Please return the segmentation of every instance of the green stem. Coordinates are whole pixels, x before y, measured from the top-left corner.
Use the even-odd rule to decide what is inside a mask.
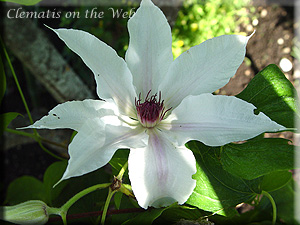
[[[117,174],[117,179],[121,181],[122,181],[122,178],[128,166],[128,160],[123,166],[120,171],[118,175]]]
[[[19,83],[15,72],[9,57],[4,44],[1,38],[0,37],[0,41],[3,48],[3,51],[8,63],[14,79],[18,90],[21,97],[22,101],[24,105],[29,119],[31,124],[33,124],[33,122],[32,117],[30,112],[26,101],[21,88]],[[36,132],[36,130],[33,131]]]
[[[63,209],[59,208],[55,208],[49,207],[48,208],[47,210],[49,215],[59,215],[62,219],[64,225],[67,225],[66,214],[67,213],[61,210]]]
[[[78,193],[70,199],[60,208],[62,213],[63,211],[66,215],[68,210],[76,201],[77,201],[81,198],[90,193],[94,191],[108,187],[112,184],[110,183],[106,183],[102,184],[98,184],[85,189]]]
[[[3,51],[7,60],[8,63],[14,79],[18,90],[21,97],[23,103],[28,116],[30,123],[33,124],[33,120],[30,112],[25,98],[20,85],[18,81],[18,79],[15,72],[4,44],[0,36],[0,42],[3,48]],[[58,156],[51,152],[42,145],[41,141],[36,138],[35,138],[38,142],[41,148],[46,152],[52,156],[58,159],[62,160],[62,158]],[[39,136],[36,130],[37,129],[33,129],[33,131],[36,137],[38,137]]]
[[[66,216],[69,209],[73,204],[81,198],[90,193],[94,191],[108,187],[112,184],[108,183],[105,183],[103,184],[98,184],[85,189],[78,193],[70,199],[61,207],[57,210],[58,214],[61,216],[64,225],[67,225],[67,221]]]
[[[114,194],[114,193],[118,191],[118,189],[114,190],[113,191],[111,187],[110,186],[109,191],[104,207],[101,218],[101,225],[104,225],[106,217],[110,202]],[[119,172],[119,173],[116,178],[120,181],[122,181],[122,178],[128,166],[128,160],[123,166]],[[99,224],[100,216],[97,219],[96,224]]]
[[[32,138],[36,140],[37,136],[35,134],[29,133],[22,131],[12,129],[8,128],[5,128],[6,133],[7,132],[12,133],[19,135],[28,137]]]
[[[262,194],[266,196],[270,201],[272,205],[273,210],[273,214],[272,225],[275,225],[277,216],[277,211],[276,204],[273,198],[268,192],[264,191],[262,191]]]
[[[105,223],[105,221],[109,205],[112,197],[116,191],[117,190],[113,191],[111,190],[113,189],[109,188],[109,192],[105,203],[101,218],[101,225],[104,225]],[[97,219],[96,225],[97,224],[99,223],[100,215]]]
[[[40,142],[42,141],[38,141],[39,146],[43,149],[41,150],[43,150],[50,155],[56,158],[57,159],[64,161],[66,160],[66,159],[59,156],[51,152],[51,151],[44,147],[42,143]]]
[[[67,222],[66,213],[62,213],[60,214],[63,222],[63,225],[67,225]]]
[[[45,142],[52,145],[56,145],[55,146],[63,148],[67,150],[69,148],[67,146],[56,142],[54,142],[45,138],[41,137],[40,136],[40,140],[43,142]]]
[[[47,139],[40,136],[36,136],[36,134],[34,134],[22,131],[12,129],[8,128],[6,128],[5,131],[8,132],[23,136],[25,136],[35,139],[36,141],[40,141],[45,142],[49,144],[54,145],[58,147],[65,148],[63,149],[68,149],[67,146]]]
[[[15,130],[8,128],[6,128],[5,131],[16,134],[29,137],[35,139],[38,143],[41,148],[47,153],[56,158],[60,160],[67,160],[61,157],[56,155],[50,151],[42,145],[41,141],[44,141],[57,146],[66,148],[67,147],[58,143],[53,142],[49,140],[45,139],[41,137],[36,133],[33,134],[21,131]]]

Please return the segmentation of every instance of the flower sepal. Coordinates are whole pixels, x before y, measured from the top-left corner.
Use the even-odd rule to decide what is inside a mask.
[[[126,195],[130,197],[135,198],[135,197],[132,190],[131,186],[127,184],[122,184],[119,190],[121,192]]]

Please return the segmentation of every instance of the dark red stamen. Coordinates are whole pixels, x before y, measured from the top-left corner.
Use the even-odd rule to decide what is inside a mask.
[[[138,99],[139,100],[135,99],[135,104],[137,111],[138,118],[142,125],[146,127],[152,127],[154,126],[164,118],[166,114],[172,108],[165,110],[164,103],[163,99],[161,102],[161,92],[159,92],[159,97],[157,101],[157,94],[153,95],[149,98],[150,95],[151,89],[147,94],[144,102],[142,104],[141,95],[140,93]]]

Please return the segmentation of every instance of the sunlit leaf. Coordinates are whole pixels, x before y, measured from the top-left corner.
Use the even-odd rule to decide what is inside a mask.
[[[261,140],[253,141],[249,141],[245,143],[241,144],[229,144],[222,147],[221,155],[221,162],[224,169],[232,174],[248,180],[257,178],[257,177],[276,171],[280,171],[292,169],[295,167],[294,162],[294,146],[288,144],[289,141],[285,139],[266,138]]]
[[[271,64],[258,73],[250,82],[247,86],[241,93],[236,96],[237,97],[251,103],[257,107],[255,113],[263,112],[273,120],[282,125],[288,128],[295,128],[296,126],[294,122],[294,114],[299,117],[299,112],[297,112],[297,106],[296,99],[297,93],[291,82],[287,79],[280,69],[275,65]]]
[[[236,215],[237,211],[233,208],[238,204],[253,199],[259,192],[260,194],[259,185],[261,179],[257,179],[248,181],[235,176],[224,170],[219,160],[220,154],[220,147],[209,147],[199,142],[192,141],[187,143],[187,147],[193,151],[197,162],[197,173],[192,177],[197,181],[196,186],[192,194],[186,203],[197,207],[200,209],[229,217]]]

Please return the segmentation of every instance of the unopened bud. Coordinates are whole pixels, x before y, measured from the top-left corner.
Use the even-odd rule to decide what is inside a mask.
[[[0,207],[1,212],[0,219],[3,220],[22,225],[28,224],[33,225],[40,225],[45,224],[48,220],[49,216],[48,211],[49,207],[43,202],[38,200],[31,200],[17,205]]]

